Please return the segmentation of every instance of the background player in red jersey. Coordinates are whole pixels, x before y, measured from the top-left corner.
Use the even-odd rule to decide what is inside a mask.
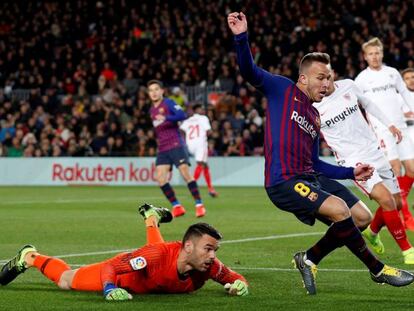
[[[4,265],[0,273],[0,284],[6,285],[30,267],[35,267],[43,274],[58,285],[60,289],[90,291],[102,291],[106,300],[115,300],[119,301],[132,299],[131,293],[143,294],[152,293],[187,293],[201,288],[207,280],[211,279],[223,285],[228,294],[233,295],[243,296],[248,294],[248,286],[244,277],[228,268],[215,257],[221,235],[215,228],[205,223],[198,223],[190,226],[184,235],[182,242],[164,242],[158,227],[160,222],[169,222],[172,218],[171,212],[164,208],[158,208],[145,203],[139,210],[145,221],[147,229],[147,245],[134,251],[120,254],[112,258],[102,262],[85,266],[78,269],[72,270],[63,260],[41,254],[31,245],[24,246],[13,259]]]
[[[189,158],[186,149],[185,143],[179,131],[178,122],[183,121],[186,117],[180,106],[170,99],[162,97],[164,93],[162,81],[152,80],[147,83],[149,97],[152,103],[150,112],[157,139],[158,151],[156,161],[156,170],[157,180],[160,187],[164,194],[173,206],[172,213],[175,218],[185,214],[185,209],[177,199],[174,191],[168,181],[169,174],[173,165],[175,165],[184,179],[195,201],[196,212],[196,216],[200,217],[204,216],[206,212],[203,204],[201,198],[197,184],[190,172],[189,167]]]

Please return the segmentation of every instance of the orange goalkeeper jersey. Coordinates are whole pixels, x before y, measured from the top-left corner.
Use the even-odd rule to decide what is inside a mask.
[[[220,284],[231,283],[238,279],[246,281],[243,276],[233,271],[227,267],[216,258],[208,270],[204,272],[196,271],[190,271],[185,279],[180,279],[177,269],[177,260],[182,244],[181,242],[167,242],[169,243],[150,244],[129,253],[123,253],[102,263],[100,274],[101,276],[101,284],[108,282],[112,283],[133,293],[184,293],[196,290],[203,286],[208,279],[212,279]]]

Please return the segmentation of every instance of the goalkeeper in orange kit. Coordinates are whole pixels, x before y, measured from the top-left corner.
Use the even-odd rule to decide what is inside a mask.
[[[198,223],[190,226],[187,230],[182,241],[172,242],[164,242],[158,227],[159,223],[172,221],[172,216],[168,209],[155,207],[146,203],[138,209],[145,220],[147,231],[147,245],[134,251],[120,254],[103,262],[84,266],[78,269],[73,270],[61,259],[42,255],[31,245],[24,246],[13,259],[4,265],[0,273],[0,284],[5,286],[30,267],[35,267],[48,278],[58,285],[62,290],[103,291],[104,299],[121,301],[132,299],[131,293],[143,294],[150,293],[186,293],[194,291],[202,287],[209,278],[223,285],[228,294],[243,296],[248,294],[248,286],[244,277],[228,268],[215,257],[221,235],[216,229],[205,223]]]

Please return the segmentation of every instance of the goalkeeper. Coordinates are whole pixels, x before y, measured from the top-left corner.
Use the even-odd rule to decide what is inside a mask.
[[[155,207],[146,203],[138,209],[145,221],[147,234],[147,245],[131,252],[122,253],[108,260],[98,263],[84,266],[73,270],[61,259],[42,255],[31,245],[24,246],[13,259],[4,265],[0,273],[0,284],[6,285],[30,267],[35,267],[43,274],[62,289],[88,291],[102,291],[105,299],[119,301],[132,299],[131,293],[143,294],[150,293],[186,293],[194,291],[202,287],[209,278],[223,285],[228,294],[233,295],[243,296],[248,294],[248,286],[244,277],[228,268],[215,257],[222,236],[216,229],[205,223],[198,223],[190,226],[184,235],[182,242],[164,242],[158,227],[159,223],[172,221],[172,217],[168,209]]]

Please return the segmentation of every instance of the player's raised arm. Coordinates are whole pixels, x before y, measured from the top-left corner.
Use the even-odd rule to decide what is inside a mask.
[[[229,14],[227,18],[228,24],[230,28],[234,35],[238,35],[242,33],[247,32],[247,20],[245,14],[241,12],[234,12]]]
[[[363,94],[359,87],[354,83],[352,83],[353,87],[352,89],[357,97],[358,101],[367,112],[376,118],[384,125],[388,128],[395,138],[398,144],[402,139],[402,133],[398,128],[394,126],[387,116],[383,113],[373,101]]]
[[[234,12],[229,14],[227,19],[229,27],[234,35],[235,46],[237,54],[237,59],[239,67],[240,72],[244,79],[245,79],[255,87],[262,91],[266,94],[271,89],[270,83],[266,83],[265,80],[272,77],[270,73],[256,66],[253,59],[248,42],[247,28],[247,23],[246,16],[241,12]]]

